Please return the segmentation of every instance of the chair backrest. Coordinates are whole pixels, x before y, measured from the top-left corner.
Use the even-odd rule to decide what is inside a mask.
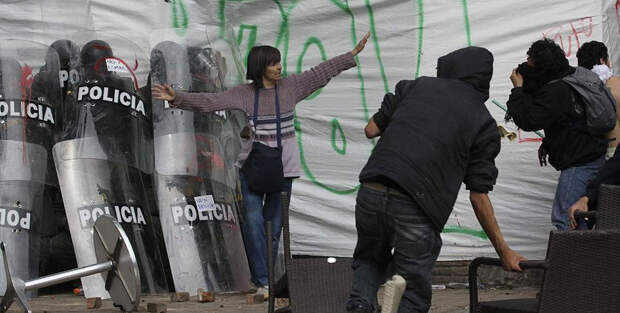
[[[555,231],[551,232],[547,254],[548,267],[545,272],[541,294],[539,313],[611,313],[620,311],[620,231],[614,230],[607,231]]]
[[[281,199],[283,206],[283,226],[284,254],[287,271],[289,300],[291,309],[295,313],[314,313],[318,312],[335,313],[345,313],[345,305],[349,295],[352,283],[352,258],[329,258],[325,256],[293,256],[290,250],[289,204],[288,196],[283,193]]]
[[[599,195],[596,226],[598,230],[620,229],[620,186],[616,185],[601,185]]]
[[[329,257],[301,256],[294,256],[291,263],[292,267],[289,273],[289,291],[291,308],[294,313],[315,313],[319,312],[340,313],[345,313],[345,306],[351,289],[352,281],[352,258],[337,258],[329,259],[334,263],[327,262]]]

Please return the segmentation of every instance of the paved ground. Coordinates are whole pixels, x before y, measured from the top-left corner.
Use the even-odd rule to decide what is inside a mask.
[[[215,303],[197,303],[194,298],[190,302],[178,303],[169,303],[169,296],[149,296],[143,297],[143,307],[149,302],[167,303],[168,312],[199,313],[231,313],[235,312],[258,313],[267,313],[267,303],[252,305],[245,304],[246,294],[217,294]],[[91,313],[110,313],[119,311],[112,306],[112,302],[104,299],[102,308],[93,310],[86,310],[86,302],[84,298],[68,294],[61,294],[52,296],[43,296],[30,300],[34,312],[59,313],[74,313],[78,312]],[[436,313],[468,313],[468,289],[445,289],[443,290],[434,290],[431,312]],[[530,288],[520,288],[511,290],[482,290],[480,296],[482,300],[534,297],[538,289]],[[17,304],[13,304],[9,312],[22,312]],[[316,312],[320,313],[341,313],[339,312]]]

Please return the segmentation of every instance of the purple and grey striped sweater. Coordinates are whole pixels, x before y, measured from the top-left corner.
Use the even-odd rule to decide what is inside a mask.
[[[285,177],[299,177],[301,173],[300,159],[293,122],[295,105],[320,88],[326,85],[332,77],[356,65],[353,55],[349,52],[328,60],[302,73],[290,75],[278,81],[278,93],[280,105],[282,141],[283,151],[282,158]],[[220,110],[239,109],[245,111],[251,124],[254,108],[255,91],[252,84],[244,84],[219,93],[195,93],[177,92],[172,105],[179,108],[207,112]],[[275,88],[266,89],[262,88],[259,95],[258,124],[254,137],[257,141],[273,147],[277,146],[276,133],[275,100]],[[238,166],[242,165],[249,150],[240,157]]]

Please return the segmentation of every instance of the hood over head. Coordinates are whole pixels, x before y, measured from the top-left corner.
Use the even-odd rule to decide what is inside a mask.
[[[461,48],[439,58],[437,65],[437,78],[458,79],[470,84],[477,90],[485,96],[485,102],[489,95],[490,83],[493,71],[493,54],[485,48],[472,46],[471,47]]]

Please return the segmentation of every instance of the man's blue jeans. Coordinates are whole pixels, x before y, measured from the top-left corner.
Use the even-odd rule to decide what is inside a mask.
[[[599,159],[583,165],[569,168],[562,170],[559,179],[552,208],[552,213],[551,217],[552,223],[558,230],[570,230],[570,223],[568,215],[568,210],[581,196],[585,195],[587,185],[595,176],[606,160],[602,155]]]
[[[406,281],[407,285],[399,307],[399,313],[409,312],[426,313],[430,308],[432,294],[431,279],[432,268],[439,254],[442,244],[440,234],[433,226],[430,220],[414,200],[408,197],[394,195],[385,191],[378,191],[368,188],[363,184],[358,193],[355,214],[358,239],[354,254],[353,268],[354,272],[352,289],[347,305],[347,310],[352,311],[354,307],[363,306],[369,313],[375,311],[377,304],[376,296],[379,286],[385,281],[386,269],[392,261],[396,273],[402,276]]]
[[[244,239],[246,250],[250,265],[252,283],[259,287],[268,285],[267,252],[267,246],[265,230],[265,221],[272,221],[272,227],[274,251],[274,263],[276,258],[282,226],[282,209],[280,197],[280,192],[264,193],[258,193],[249,189],[242,173],[240,173],[241,189],[244,207],[243,212],[244,221],[243,225]],[[285,178],[282,191],[286,191],[290,200],[292,184],[292,178]]]

